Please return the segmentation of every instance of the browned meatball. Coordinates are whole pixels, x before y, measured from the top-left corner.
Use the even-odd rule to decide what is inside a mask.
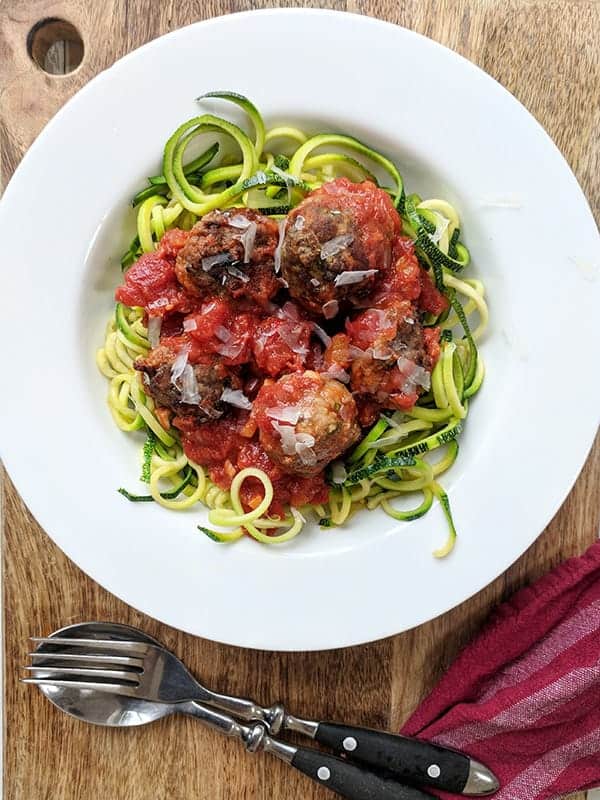
[[[157,405],[167,408],[180,416],[192,416],[200,422],[221,417],[227,408],[221,399],[224,388],[239,388],[242,384],[226,367],[219,363],[203,364],[187,364],[183,350],[178,351],[168,346],[161,345],[151,350],[147,357],[136,360],[134,367],[143,373],[145,391],[153,398]]]
[[[274,254],[278,243],[279,235],[277,222],[252,210],[232,208],[226,211],[213,211],[199,220],[193,228],[184,246],[178,254],[175,269],[178,280],[190,294],[202,298],[225,292],[235,297],[248,297],[265,304],[282,286],[274,271]]]
[[[354,184],[343,178],[326,184],[306,197],[289,215],[281,251],[281,264],[283,277],[288,283],[290,295],[311,312],[330,320],[340,311],[361,303],[374,287],[380,272],[389,266],[393,238],[399,230],[399,217],[387,195],[371,183]]]
[[[261,444],[272,460],[284,468],[286,472],[306,476],[318,474],[326,465],[346,451],[359,437],[360,429],[357,423],[357,409],[352,396],[342,384],[313,371],[285,375],[273,384],[263,385],[254,402],[252,415],[257,424]]]
[[[351,388],[357,393],[372,396],[381,404],[390,408],[406,409],[412,407],[422,391],[428,389],[430,384],[430,374],[435,364],[432,354],[432,345],[439,336],[437,329],[433,335],[426,333],[415,310],[406,302],[400,302],[394,306],[384,309],[370,309],[346,324],[351,343],[357,348],[351,364]]]

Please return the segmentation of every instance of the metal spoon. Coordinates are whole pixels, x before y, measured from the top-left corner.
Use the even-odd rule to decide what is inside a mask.
[[[292,715],[279,703],[264,707],[249,699],[214,692],[199,683],[178,658],[141,631],[107,623],[89,623],[69,628],[69,636],[54,634],[48,639],[37,639],[42,645],[32,656],[33,665],[25,668],[34,675],[26,681],[42,686],[49,683],[54,692],[58,686],[70,690],[101,691],[146,702],[163,704],[202,703],[243,720],[262,723],[273,736],[283,729],[303,734],[363,765],[368,769],[383,770],[398,780],[469,795],[489,794],[498,788],[498,781],[488,768],[466,755],[428,742],[379,731],[336,723],[302,719]],[[76,637],[73,632],[75,628],[86,633]],[[116,648],[117,639],[123,642]]]
[[[159,703],[97,690],[45,684],[38,686],[45,696],[59,709],[80,720],[100,725],[116,727],[142,725],[175,713],[183,713],[195,717],[208,726],[228,736],[239,738],[250,752],[264,750],[294,767],[318,783],[351,800],[436,800],[431,795],[368,771],[346,760],[315,750],[288,745],[269,736],[263,724],[259,723],[249,726],[239,723],[233,718],[194,701],[179,703]],[[85,623],[69,626],[56,632],[48,638],[59,637],[133,640],[159,644],[153,638],[129,626],[105,623]],[[48,644],[41,643],[36,652],[52,651]]]

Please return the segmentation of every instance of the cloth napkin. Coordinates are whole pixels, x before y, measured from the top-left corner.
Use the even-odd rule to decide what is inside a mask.
[[[570,559],[500,606],[475,640],[461,653],[432,692],[406,723],[402,733],[464,751],[493,770],[502,784],[493,800],[545,800],[600,785],[600,541],[579,558]],[[439,792],[441,798],[457,797]]]

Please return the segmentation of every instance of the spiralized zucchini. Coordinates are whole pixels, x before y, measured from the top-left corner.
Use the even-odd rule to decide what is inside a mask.
[[[166,231],[174,227],[190,229],[199,217],[214,209],[243,205],[280,218],[312,190],[340,176],[379,183],[373,169],[380,170],[393,185],[382,187],[390,194],[402,218],[403,232],[414,240],[418,259],[450,301],[450,311],[425,323],[441,326],[441,355],[432,374],[431,389],[410,411],[385,412],[337,468],[329,470],[331,489],[327,505],[299,510],[292,507],[284,519],[266,517],[273,494],[273,484],[263,471],[249,467],[236,475],[228,492],[213,484],[203,468],[186,457],[175,429],[164,429],[133,365],[150,347],[142,309],[117,305],[107,327],[103,347],[97,352],[97,365],[109,381],[108,406],[117,426],[124,431],[146,431],[140,479],[148,485],[148,494],[138,495],[119,489],[132,502],[156,502],[169,510],[186,511],[202,502],[209,510],[210,528],[198,528],[217,542],[233,542],[247,534],[263,544],[283,543],[299,535],[305,521],[303,513],[314,512],[323,528],[343,525],[357,510],[380,508],[394,519],[406,521],[425,516],[436,497],[448,522],[449,536],[433,554],[441,558],[451,552],[456,536],[448,498],[437,480],[457,460],[458,440],[468,413],[469,401],[482,385],[485,369],[477,347],[489,321],[484,285],[480,280],[459,278],[456,273],[469,263],[469,252],[460,239],[461,224],[457,210],[443,199],[405,195],[403,180],[392,160],[350,136],[326,133],[312,136],[290,125],[266,129],[260,113],[248,99],[236,93],[218,91],[197,98],[232,102],[248,115],[252,135],[226,119],[205,113],[180,125],[165,145],[162,174],[152,177],[132,201],[137,208],[137,234],[121,260],[123,268],[154,249]],[[263,499],[255,509],[245,512],[239,492],[248,477],[262,483]],[[185,152],[198,138],[220,136],[185,165]],[[415,496],[409,508],[398,507],[399,499]],[[223,139],[235,147],[239,157],[228,152]]]

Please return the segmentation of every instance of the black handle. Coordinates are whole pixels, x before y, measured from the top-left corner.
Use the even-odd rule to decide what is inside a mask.
[[[404,786],[394,780],[374,774],[346,760],[311,749],[298,748],[291,761],[291,765],[315,781],[350,800],[436,800],[432,796],[412,787]]]
[[[321,722],[318,727],[314,738],[319,742],[345,754],[350,758],[386,772],[409,783],[424,784],[455,793],[461,793],[467,784],[470,770],[470,760],[466,755],[423,741],[364,728]]]

